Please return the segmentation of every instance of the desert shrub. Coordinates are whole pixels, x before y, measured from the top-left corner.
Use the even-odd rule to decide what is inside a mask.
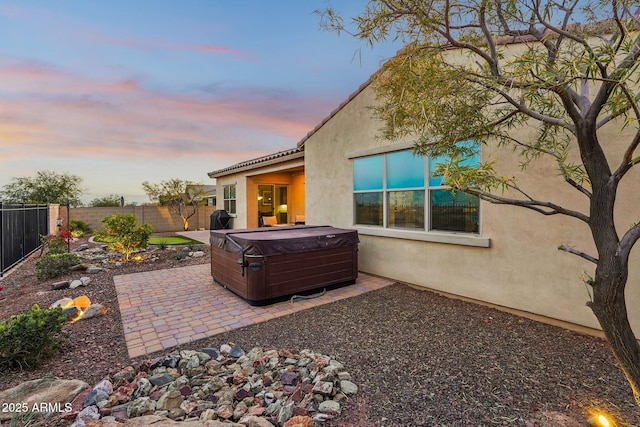
[[[148,223],[137,225],[134,214],[113,214],[101,219],[106,231],[96,233],[97,237],[107,242],[109,249],[122,253],[128,262],[130,256],[135,250],[144,249],[148,246],[149,238],[153,232],[153,227]]]
[[[14,412],[12,417],[9,421],[8,427],[40,427],[45,426],[44,421],[35,421],[39,413],[34,411],[30,411],[28,412]]]
[[[82,237],[85,235],[91,234],[92,230],[90,226],[85,222],[81,220],[71,220],[69,223],[69,230],[74,237]]]
[[[197,251],[202,249],[202,245],[194,242],[187,245],[189,251]]]
[[[70,240],[72,236],[71,232],[63,228],[57,234],[45,235],[47,236],[41,235],[40,240],[42,244],[42,248],[41,253],[56,254],[65,253],[69,251],[68,245]]]
[[[41,309],[37,304],[32,307],[30,312],[12,316],[8,321],[0,322],[0,370],[15,368],[35,368],[44,359],[53,355],[60,347],[60,334],[67,317],[60,307],[49,309]]]
[[[82,263],[80,259],[76,254],[67,252],[61,253],[51,253],[51,252],[36,262],[35,269],[35,274],[37,278],[41,280],[57,277],[68,272],[72,266]]]
[[[166,250],[168,247],[168,242],[164,239],[159,242],[158,246],[160,250]]]
[[[28,412],[14,412],[13,416],[9,421],[8,427],[42,427],[46,426],[46,420],[37,420],[40,413],[35,411],[30,411]]]

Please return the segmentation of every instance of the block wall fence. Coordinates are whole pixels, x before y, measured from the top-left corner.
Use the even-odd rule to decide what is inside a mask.
[[[183,231],[183,223],[180,217],[176,214],[169,211],[168,207],[164,206],[144,206],[106,207],[94,207],[70,208],[68,211],[66,206],[59,206],[57,214],[51,211],[52,223],[55,224],[58,217],[62,218],[63,224],[67,224],[68,215],[71,220],[81,220],[88,224],[95,231],[99,231],[104,230],[102,219],[115,213],[122,214],[133,214],[139,224],[145,223],[151,223],[155,233]],[[210,215],[217,208],[214,206],[199,206],[196,214],[189,219],[189,230],[206,229],[210,229]]]

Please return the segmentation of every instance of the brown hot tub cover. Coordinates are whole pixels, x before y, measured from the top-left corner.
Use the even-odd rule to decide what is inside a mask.
[[[228,251],[242,253],[246,255],[258,255],[269,256],[312,251],[345,246],[357,245],[359,241],[357,234],[354,230],[341,229],[328,226],[294,226],[290,227],[282,227],[230,230],[216,230],[211,232],[210,241],[211,245]]]
[[[254,305],[261,305],[307,291],[354,283],[357,277],[357,246],[359,242],[357,231],[326,226],[313,226],[302,225],[296,226],[250,229],[212,230],[210,235],[212,266],[212,275],[215,282],[231,290]]]

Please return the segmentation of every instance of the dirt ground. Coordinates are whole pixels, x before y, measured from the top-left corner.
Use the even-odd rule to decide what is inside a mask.
[[[634,403],[630,390],[605,341],[481,306],[398,284],[387,288],[194,342],[189,348],[217,346],[226,343],[237,343],[247,350],[255,347],[305,349],[333,355],[347,367],[360,390],[346,405],[342,414],[326,425],[340,426],[582,426],[595,410],[606,410],[619,426],[640,426],[640,410]],[[27,311],[36,303],[45,308],[62,297],[86,296],[109,309],[105,315],[65,325],[62,350],[36,370],[1,372],[0,390],[27,380],[49,376],[83,380],[91,385],[132,363],[127,353],[112,276],[153,269],[176,268],[192,264],[209,262],[209,249],[203,245],[206,257],[177,261],[175,251],[153,250],[158,260],[112,266],[104,272],[92,275],[90,286],[69,290],[51,290],[51,283],[87,275],[81,271],[59,278],[40,282],[33,273],[37,257],[32,257],[0,280],[0,321],[9,319],[11,315]],[[85,243],[85,239],[72,244],[72,250]],[[61,420],[51,420],[52,425],[66,425]]]

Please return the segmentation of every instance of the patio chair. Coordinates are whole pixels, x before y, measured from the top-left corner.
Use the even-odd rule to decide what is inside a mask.
[[[263,227],[273,227],[278,225],[276,216],[264,216],[262,217]]]

